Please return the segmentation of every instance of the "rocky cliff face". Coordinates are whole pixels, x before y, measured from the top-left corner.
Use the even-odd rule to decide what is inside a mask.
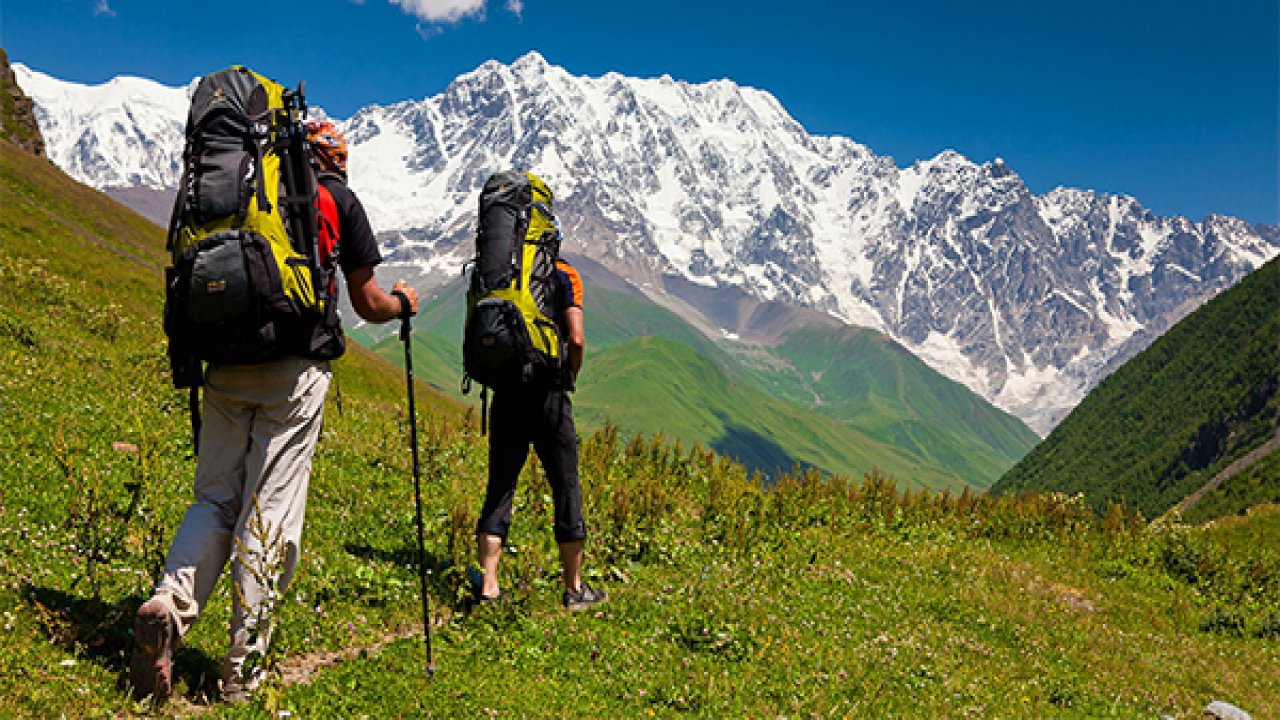
[[[811,136],[769,94],[724,80],[696,85],[663,78],[576,77],[532,52],[509,66],[492,61],[462,76],[436,97],[362,109],[342,124],[351,142],[351,179],[389,249],[389,260],[430,286],[454,277],[470,254],[477,192],[489,173],[512,166],[531,168],[552,184],[570,251],[588,255],[661,300],[672,276],[713,293],[717,289],[818,310],[850,324],[879,328],[944,373],[1045,433],[1113,368],[1143,348],[1178,319],[1280,252],[1280,230],[1213,215],[1202,221],[1154,216],[1133,198],[1062,188],[1038,196],[1000,159],[979,164],[950,151],[903,168],[848,138]],[[32,92],[50,120],[75,116],[88,131],[56,142],[55,160],[66,145],[81,148],[63,165],[91,183],[175,184],[178,142],[148,131],[164,104],[139,84],[134,100],[120,100],[134,124],[97,124],[71,89]],[[44,88],[57,82],[20,67],[19,80]],[[180,128],[186,103],[173,102],[168,127]]]
[[[45,143],[33,111],[34,104],[18,84],[13,69],[10,67],[6,51],[0,47],[0,136],[12,143],[22,150],[42,157],[45,156]]]

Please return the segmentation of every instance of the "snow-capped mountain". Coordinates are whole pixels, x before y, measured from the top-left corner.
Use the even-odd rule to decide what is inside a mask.
[[[1215,215],[1201,222],[1154,216],[1132,198],[1064,188],[1034,196],[1013,170],[999,159],[979,165],[950,150],[904,168],[847,138],[810,136],[769,94],[724,80],[693,85],[672,78],[576,77],[532,52],[509,66],[493,61],[459,77],[437,97],[361,109],[342,124],[351,143],[351,180],[390,250],[390,262],[413,268],[424,286],[452,279],[469,256],[477,192],[490,172],[512,166],[531,168],[554,187],[568,248],[598,260],[663,301],[663,276],[677,276],[701,286],[739,288],[756,298],[816,308],[852,324],[880,328],[935,367],[1045,433],[1103,377],[1195,307],[1280,252],[1280,230]],[[35,100],[53,159],[73,175],[97,187],[119,183],[175,185],[186,104],[183,90],[137,83],[137,95],[116,105],[93,99],[115,84],[77,90],[17,65],[17,80]]]
[[[19,86],[35,101],[35,112],[52,161],[72,177],[99,188],[147,187],[157,189],[175,187],[181,170],[184,130],[189,100],[186,88],[168,87],[144,78],[121,76],[101,85],[89,86],[61,81],[15,62],[13,66]]]

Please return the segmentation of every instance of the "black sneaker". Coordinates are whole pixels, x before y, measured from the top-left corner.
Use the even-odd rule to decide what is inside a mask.
[[[575,591],[565,590],[563,597],[563,604],[569,611],[577,611],[586,609],[593,605],[601,603],[607,600],[607,594],[602,590],[591,588],[587,583],[582,582],[579,589]]]

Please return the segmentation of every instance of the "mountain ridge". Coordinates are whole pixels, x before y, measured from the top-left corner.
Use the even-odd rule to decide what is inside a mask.
[[[1000,158],[978,165],[950,149],[904,168],[846,137],[809,135],[769,93],[722,80],[694,85],[669,78],[575,77],[533,51],[507,66],[490,60],[430,98],[362,108],[341,124],[352,144],[352,180],[389,248],[388,261],[427,290],[453,276],[468,254],[475,194],[488,172],[509,166],[530,167],[555,187],[568,248],[589,255],[662,301],[664,278],[673,277],[710,289],[733,288],[761,300],[813,308],[846,323],[884,331],[940,371],[1045,433],[1108,372],[1197,306],[1280,252],[1280,230],[1212,214],[1201,221],[1155,216],[1130,197],[1063,188],[1035,196]]]
[[[0,137],[9,141],[19,150],[45,158],[45,145],[44,140],[34,116],[34,103],[22,90],[10,65],[7,52],[0,46]]]

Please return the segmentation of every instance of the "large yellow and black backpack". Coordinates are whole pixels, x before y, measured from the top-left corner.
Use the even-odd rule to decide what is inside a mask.
[[[175,387],[197,387],[201,384],[203,363],[240,364],[263,362],[291,354],[327,360],[342,354],[344,342],[331,292],[335,261],[331,254],[322,267],[317,246],[316,189],[302,117],[306,110],[301,85],[296,92],[246,68],[235,66],[204,77],[193,93],[186,129],[183,173],[169,227],[168,244],[173,264],[166,272],[167,289],[164,321]]]
[[[468,295],[463,347],[465,389],[471,379],[497,391],[538,385],[553,386],[561,381],[561,339],[555,320],[555,271],[561,242],[550,189],[540,178],[526,171],[514,170],[493,174],[484,185],[480,196],[475,258]]]

